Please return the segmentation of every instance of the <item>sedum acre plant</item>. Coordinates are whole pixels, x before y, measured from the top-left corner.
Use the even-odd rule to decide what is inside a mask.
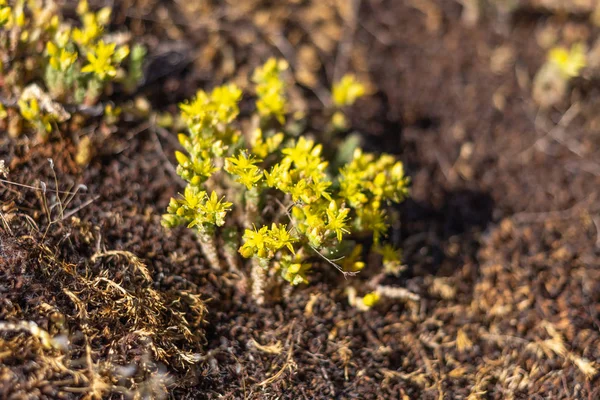
[[[338,82],[334,84],[332,90],[333,114],[331,118],[331,125],[336,130],[345,130],[348,124],[345,116],[343,110],[344,107],[350,106],[356,102],[356,100],[366,94],[366,88],[362,83],[357,80],[355,76],[351,74],[347,74]]]
[[[399,253],[390,246],[383,243],[389,224],[388,205],[403,201],[408,193],[408,182],[402,163],[389,154],[375,155],[356,148],[350,161],[337,170],[326,157],[323,146],[308,136],[295,137],[287,132],[286,117],[288,113],[283,75],[287,67],[286,62],[270,59],[254,72],[253,81],[256,85],[256,114],[245,131],[241,131],[238,106],[243,92],[233,84],[218,87],[209,92],[200,90],[194,99],[180,105],[181,115],[187,126],[187,132],[179,134],[179,140],[185,152],[176,152],[177,172],[188,183],[182,195],[171,200],[162,221],[164,226],[170,228],[183,225],[195,231],[207,261],[214,268],[239,268],[236,252],[249,261],[253,296],[258,304],[264,303],[267,281],[277,276],[292,285],[309,283],[311,267],[317,262],[333,265],[345,274],[355,273],[365,266],[358,242],[372,243],[384,257],[384,263],[391,269],[399,267]],[[364,92],[353,79],[345,78],[334,90],[335,107],[341,108],[352,104]],[[369,304],[377,301],[372,294],[365,302]]]
[[[585,44],[581,43],[577,43],[572,45],[570,49],[563,47],[555,47],[549,50],[547,60],[537,73],[533,82],[533,96],[537,103],[545,109],[560,102],[567,92],[570,80],[579,76],[587,64],[587,50]]]
[[[80,23],[73,26],[61,18],[57,4],[52,0],[17,0],[9,4],[6,0],[0,0],[0,94],[4,108],[13,109],[16,113],[5,115],[12,117],[7,130],[14,136],[21,134],[21,120],[34,128],[42,139],[46,139],[56,125],[69,119],[73,112],[85,115],[103,115],[105,111],[99,102],[106,88],[113,83],[119,83],[129,90],[134,89],[141,77],[142,61],[145,55],[144,48],[136,44],[130,52],[128,34],[108,34],[105,30],[111,15],[111,9],[107,6],[95,12],[89,9],[87,0],[80,0],[77,9]]]

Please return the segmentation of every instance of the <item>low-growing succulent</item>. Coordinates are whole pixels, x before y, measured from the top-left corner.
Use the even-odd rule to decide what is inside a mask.
[[[286,118],[289,113],[283,76],[288,65],[283,61],[271,59],[255,71],[252,79],[256,86],[256,115],[245,125],[238,120],[242,91],[233,84],[216,87],[211,92],[199,91],[193,99],[180,105],[182,118],[187,126],[187,132],[179,134],[179,141],[185,152],[176,152],[177,172],[188,183],[182,195],[171,200],[162,223],[167,227],[183,225],[195,230],[207,261],[214,268],[224,268],[218,244],[225,241],[222,250],[231,264],[236,249],[244,259],[250,259],[253,297],[262,304],[268,279],[276,275],[293,285],[309,282],[311,269],[316,262],[334,265],[344,273],[354,273],[365,267],[359,242],[372,243],[383,256],[385,269],[395,273],[400,269],[399,252],[390,245],[383,242],[389,227],[388,205],[403,201],[408,194],[408,179],[405,175],[403,164],[388,154],[375,155],[355,148],[350,161],[338,168],[325,155],[325,149],[310,134],[295,136],[288,132]],[[340,111],[365,93],[364,87],[348,75],[334,88],[332,109]],[[377,300],[373,294],[364,301],[373,305]]]
[[[576,43],[569,49],[562,47],[555,47],[549,50],[546,62],[542,66],[535,76],[533,83],[533,96],[537,103],[543,108],[547,108],[558,103],[565,96],[571,79],[580,76],[582,69],[586,67],[587,63],[587,51],[586,46],[582,43]]]
[[[57,124],[70,119],[72,111],[84,110],[97,105],[105,90],[111,83],[121,83],[125,89],[133,90],[141,78],[142,62],[146,51],[139,45],[134,45],[131,51],[129,46],[130,38],[127,33],[109,34],[105,29],[110,20],[111,8],[105,7],[95,12],[90,10],[86,0],[81,0],[76,8],[81,24],[74,26],[63,20],[57,4],[52,0],[17,0],[9,4],[4,0],[0,0],[0,93],[5,107],[17,110],[20,117],[36,130],[42,139],[46,139]],[[13,122],[9,132],[14,135],[21,134],[20,124]],[[93,115],[103,115],[102,107]]]

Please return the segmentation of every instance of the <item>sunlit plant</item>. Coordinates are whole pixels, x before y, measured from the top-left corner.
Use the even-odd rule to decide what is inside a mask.
[[[103,94],[110,84],[119,83],[129,90],[133,90],[141,78],[142,63],[145,52],[141,46],[135,44],[130,51],[128,34],[114,35],[105,31],[111,16],[111,8],[105,7],[97,11],[91,11],[86,0],[80,0],[77,10],[80,22],[74,26],[63,20],[56,3],[51,0],[17,0],[9,4],[4,0],[0,0],[0,71],[2,78],[0,93],[8,100],[3,106],[15,108],[23,119],[38,132],[40,138],[46,139],[57,124],[72,117],[65,110],[67,104],[70,110],[81,110],[98,105]],[[21,134],[21,129],[8,130],[13,135]],[[102,108],[90,114],[102,115]],[[34,103],[30,97],[39,95]]]
[[[563,47],[555,47],[549,50],[546,61],[537,73],[533,82],[533,97],[542,107],[546,108],[558,103],[565,95],[568,89],[570,80],[579,76],[587,64],[587,51],[586,46],[582,43],[577,43],[572,45],[570,49]]]
[[[349,126],[345,114],[344,109],[354,104],[356,100],[365,95],[367,91],[366,86],[356,78],[353,74],[345,74],[341,80],[333,85],[332,92],[333,113],[331,119],[331,125],[336,130],[344,130]]]
[[[177,172],[188,184],[179,198],[172,199],[163,218],[163,225],[170,228],[183,225],[195,231],[207,261],[214,269],[237,268],[235,250],[245,259],[249,259],[253,296],[257,303],[263,303],[270,280],[277,276],[293,285],[310,282],[310,273],[316,262],[334,266],[345,274],[357,273],[365,266],[360,252],[356,254],[357,241],[373,244],[383,256],[385,268],[395,272],[400,268],[399,254],[391,245],[383,243],[391,221],[386,207],[404,200],[408,194],[408,181],[401,162],[388,154],[374,155],[355,148],[351,161],[339,168],[332,168],[333,163],[324,157],[324,148],[309,135],[296,137],[287,131],[286,116],[289,112],[285,91],[286,62],[270,59],[255,71],[252,81],[256,83],[256,114],[249,129],[241,130],[238,105],[243,92],[233,84],[218,87],[209,92],[200,90],[193,99],[180,105],[182,118],[187,126],[187,132],[179,134],[179,141],[185,152],[176,152]],[[345,77],[334,89],[334,107],[349,106],[364,93],[364,88],[352,78]],[[373,294],[364,301],[369,304],[377,303]]]
[[[548,54],[548,62],[557,68],[563,76],[567,79],[578,77],[581,71],[586,65],[586,49],[584,43],[578,43],[573,45],[570,49],[563,47],[555,47],[550,50]]]

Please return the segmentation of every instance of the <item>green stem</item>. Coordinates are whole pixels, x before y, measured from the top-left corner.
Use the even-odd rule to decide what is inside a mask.
[[[93,77],[88,83],[87,89],[85,95],[84,104],[90,106],[95,105],[100,97],[103,91],[103,83],[100,79]]]
[[[234,228],[224,228],[222,232],[223,234],[222,236],[224,240],[224,246],[223,248],[225,260],[230,269],[235,272],[240,272],[239,259],[238,257],[239,239],[237,230]]]
[[[257,187],[252,187],[250,190],[246,191],[244,196],[245,204],[245,213],[244,224],[247,229],[251,229],[254,225],[259,223],[259,211],[258,213],[259,205],[259,195]]]

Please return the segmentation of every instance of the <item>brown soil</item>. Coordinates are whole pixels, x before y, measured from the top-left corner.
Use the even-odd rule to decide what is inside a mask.
[[[289,301],[255,307],[233,275],[207,269],[191,231],[162,229],[159,220],[170,198],[182,189],[170,166],[177,143],[171,136],[146,124],[127,127],[110,136],[87,168],[81,169],[73,162],[76,138],[35,145],[28,140],[0,139],[0,159],[10,161],[11,180],[32,186],[41,180],[54,189],[55,178],[47,159],[53,157],[58,186],[66,191],[82,183],[88,188],[64,209],[75,214],[49,226],[37,192],[7,184],[0,191],[4,208],[12,201],[42,229],[27,239],[30,229],[24,221],[2,232],[0,254],[1,321],[14,313],[51,331],[53,322],[40,311],[39,302],[48,303],[65,315],[68,326],[83,330],[85,321],[58,283],[69,282],[69,290],[84,295],[89,287],[64,272],[44,274],[39,267],[46,248],[56,252],[45,265],[68,263],[89,269],[87,278],[104,277],[126,282],[128,290],[153,291],[154,300],[140,307],[156,311],[156,323],[114,319],[113,323],[132,332],[166,326],[183,311],[194,334],[164,332],[153,339],[167,352],[149,370],[165,369],[171,376],[174,398],[331,399],[502,398],[600,398],[600,385],[596,373],[600,359],[600,174],[599,98],[597,80],[576,79],[571,96],[556,110],[540,113],[531,98],[530,78],[544,61],[545,51],[535,42],[536,33],[550,23],[591,40],[597,32],[585,15],[564,13],[560,18],[527,4],[509,14],[487,8],[473,27],[462,19],[462,6],[452,1],[364,0],[350,44],[367,50],[366,64],[377,93],[356,105],[352,118],[368,148],[399,154],[412,179],[411,198],[399,207],[403,223],[391,236],[403,248],[407,271],[399,278],[388,278],[387,283],[405,288],[421,297],[420,302],[390,303],[362,313],[348,305],[336,271],[320,270],[314,284],[294,291]],[[145,89],[156,106],[169,109],[197,87],[216,84],[227,76],[219,57],[214,80],[199,65],[183,62],[157,73]],[[112,350],[124,358],[112,359],[103,333],[90,343],[94,359],[124,363],[142,358],[153,347],[133,336]],[[22,395],[33,388],[21,385],[32,365],[3,358],[0,348],[0,393]],[[136,255],[149,271],[150,283],[133,271],[135,262],[113,259],[88,263],[95,253],[121,249]],[[159,49],[161,24],[155,21],[133,22],[126,19]],[[253,51],[226,35],[242,71],[255,62]],[[202,42],[204,36],[181,21],[183,53]],[[180,299],[198,295],[208,300],[206,323],[200,326],[203,308]],[[337,57],[324,55],[323,86],[331,78]],[[501,47],[515,54],[505,63],[492,63]],[[256,44],[258,54],[277,54],[277,46]],[[200,362],[186,363],[184,353],[200,354]],[[110,306],[110,301],[88,307],[88,312]],[[9,369],[16,375],[13,381],[1,381]],[[35,389],[53,399],[60,392]],[[319,89],[306,89],[309,100]],[[62,391],[65,398],[79,395]],[[204,329],[205,343],[197,337]]]

